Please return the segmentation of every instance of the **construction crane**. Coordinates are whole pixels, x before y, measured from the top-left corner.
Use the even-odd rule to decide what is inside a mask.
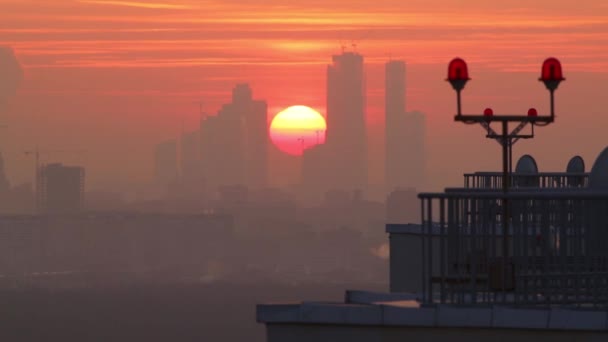
[[[301,137],[296,140],[301,143],[301,147],[302,153],[304,152],[305,148],[305,138],[303,137]]]
[[[191,103],[198,105],[200,118],[202,120],[207,119],[205,118],[209,115],[205,112],[204,108],[204,104],[205,104],[203,100],[199,100],[201,101],[194,101]]]
[[[316,136],[316,144],[319,144],[320,142],[320,133],[325,131],[323,130],[315,130]]]

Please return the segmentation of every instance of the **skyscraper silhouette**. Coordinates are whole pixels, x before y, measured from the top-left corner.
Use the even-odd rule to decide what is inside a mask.
[[[6,175],[3,155],[0,152],[0,213],[5,213],[9,207],[9,201],[11,201],[11,197],[10,190],[11,192],[10,184]]]
[[[200,162],[201,154],[200,150],[201,144],[201,136],[199,131],[185,132],[181,133],[180,150],[180,159],[181,179],[187,182],[196,179],[201,172],[200,167]]]
[[[345,52],[340,55],[333,55],[333,63],[327,67],[327,123],[326,144],[331,160],[326,161],[332,165],[332,174],[328,175],[335,188],[349,191],[357,189],[363,190],[367,189],[368,181],[368,169],[366,111],[366,97],[364,63],[363,56],[355,52]]]
[[[83,167],[67,166],[57,163],[42,166],[40,170],[40,177],[41,181],[38,189],[41,200],[42,208],[40,208],[43,212],[50,213],[72,213],[77,212],[83,209],[84,199],[84,182],[85,172]]]
[[[216,189],[220,186],[233,185],[246,185],[253,188],[265,187],[267,180],[268,144],[267,106],[266,101],[253,100],[251,89],[248,84],[239,84],[233,89],[231,102],[222,106],[217,115],[202,119],[201,123],[202,145],[202,159],[206,182],[210,188]]]
[[[404,146],[405,133],[407,129],[406,125],[405,108],[405,96],[406,88],[405,77],[406,65],[404,61],[389,61],[385,66],[385,181],[387,194],[395,189],[405,187],[409,182],[407,181],[408,173],[407,157],[404,152]]]
[[[4,161],[3,155],[0,152],[0,197],[5,197],[4,195],[8,193],[10,190],[10,184],[6,175]]]

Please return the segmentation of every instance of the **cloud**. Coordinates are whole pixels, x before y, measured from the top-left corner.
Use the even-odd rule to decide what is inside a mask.
[[[176,4],[162,3],[146,2],[126,1],[104,0],[79,0],[78,2],[85,4],[105,5],[114,6],[134,7],[138,8],[157,9],[169,9],[180,10],[191,9],[196,8],[190,5]]]
[[[23,78],[23,71],[19,62],[16,57],[12,48],[5,46],[0,46],[0,108],[6,104],[11,97],[15,95],[17,89]]]

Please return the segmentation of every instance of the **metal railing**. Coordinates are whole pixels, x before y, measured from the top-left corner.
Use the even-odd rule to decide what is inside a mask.
[[[562,191],[513,192],[506,195],[501,192],[478,191],[468,192],[420,193],[422,216],[422,259],[423,303],[442,303],[485,305],[495,303],[507,303],[517,305],[566,305],[604,307],[608,306],[608,193],[589,192],[578,189],[562,189]],[[502,228],[502,205],[506,199],[510,206],[509,231],[505,233]],[[503,246],[507,246],[507,250],[503,254]]]
[[[545,188],[587,187],[589,174],[585,173],[548,172],[537,173],[538,174],[516,173],[512,173],[509,183],[512,188],[528,188],[532,187]],[[474,173],[464,174],[464,188],[480,188],[501,189],[503,172],[476,172]]]

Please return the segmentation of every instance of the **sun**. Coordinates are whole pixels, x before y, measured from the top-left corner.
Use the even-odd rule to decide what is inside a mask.
[[[317,111],[307,106],[298,105],[287,108],[279,112],[273,119],[270,126],[270,136],[272,141],[279,150],[288,154],[298,156],[302,155],[304,150],[318,144],[323,144],[325,140],[326,122],[324,117]]]

